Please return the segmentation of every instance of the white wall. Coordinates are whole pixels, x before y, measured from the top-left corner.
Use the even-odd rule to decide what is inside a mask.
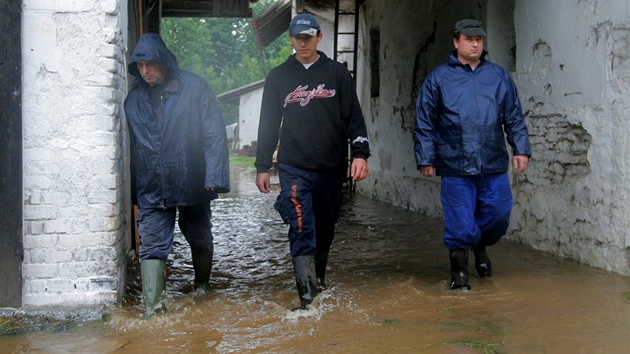
[[[257,141],[258,124],[260,115],[261,101],[262,103],[263,86],[257,89],[244,94],[240,96],[239,106],[238,137],[238,144],[237,148],[242,149],[246,145],[251,146],[253,141]]]
[[[559,1],[547,2],[531,0],[516,1],[515,18],[517,52],[516,78],[524,108],[527,114],[534,154],[530,170],[519,182],[512,238],[532,245],[537,248],[579,260],[583,262],[630,275],[630,156],[626,153],[630,138],[630,4],[626,1]]]
[[[23,60],[24,192],[24,222],[23,305],[43,306],[48,305],[83,306],[116,302],[124,289],[126,254],[130,246],[123,196],[123,114],[122,105],[127,86],[124,64],[124,53],[127,23],[127,0],[86,0],[64,1],[23,0],[22,56]]]

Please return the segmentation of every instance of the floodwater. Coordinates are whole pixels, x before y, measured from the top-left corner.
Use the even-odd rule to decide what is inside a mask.
[[[180,235],[168,263],[167,300],[168,312],[143,322],[137,261],[132,266],[126,299],[122,305],[114,307],[106,319],[81,324],[63,332],[44,332],[0,337],[0,353],[493,353],[630,353],[630,278],[586,266],[504,240],[488,250],[493,263],[493,277],[480,279],[471,275],[472,291],[450,291],[448,254],[441,241],[442,221],[356,195],[348,195],[330,256],[326,290],[318,296],[312,308],[306,311],[290,311],[299,304],[286,237],[286,227],[272,207],[276,194],[262,195],[255,189],[253,173],[244,172],[233,184],[237,191],[213,202],[213,219],[216,245],[211,294],[199,294],[191,290],[193,275],[188,247]]]

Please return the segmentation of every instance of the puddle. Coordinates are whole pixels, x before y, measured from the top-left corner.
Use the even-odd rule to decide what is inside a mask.
[[[289,311],[299,304],[294,282],[285,226],[272,206],[277,193],[259,194],[254,184],[254,172],[244,172],[235,184],[235,192],[213,202],[215,253],[211,293],[203,295],[191,291],[193,277],[190,252],[181,234],[169,259],[167,290],[168,313],[142,322],[137,264],[132,266],[126,300],[102,321],[92,321],[58,333],[42,332],[0,337],[0,353],[171,353],[175,352],[208,353],[470,353],[630,353],[630,278],[593,268],[504,240],[488,250],[493,264],[493,277],[486,278],[471,277],[472,291],[450,291],[448,253],[441,240],[442,224],[439,220],[356,195],[347,198],[330,257],[327,278],[328,289],[318,297],[312,309],[300,312]]]

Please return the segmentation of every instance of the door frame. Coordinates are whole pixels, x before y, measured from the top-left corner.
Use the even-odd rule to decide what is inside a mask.
[[[3,45],[0,55],[0,85],[3,89],[0,95],[0,150],[0,270],[0,307],[9,307],[18,308],[22,306],[23,216],[23,211],[22,122],[21,95],[22,91],[21,32],[21,17],[22,1],[10,0],[0,0],[0,41]]]

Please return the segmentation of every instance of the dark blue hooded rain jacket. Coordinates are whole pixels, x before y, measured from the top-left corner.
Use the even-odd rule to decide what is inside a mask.
[[[460,176],[507,172],[509,167],[509,157],[505,143],[506,139],[512,150],[513,155],[531,155],[528,133],[515,84],[507,72],[500,66],[485,60],[486,52],[482,55],[481,62],[473,71],[469,65],[464,65],[457,59],[455,50],[449,56],[448,61],[431,72],[424,82],[419,93],[416,106],[416,127],[414,131],[415,155],[418,167],[425,165],[435,166],[437,175],[446,176]]]
[[[157,34],[144,34],[137,45],[128,66],[129,73],[136,77],[124,104],[130,135],[131,155],[132,191],[134,202],[141,208],[161,208],[200,204],[218,198],[217,193],[230,192],[229,168],[226,130],[218,102],[204,79],[194,74],[179,69],[176,59]],[[154,61],[167,68],[167,76],[161,92],[159,107],[154,110],[149,95],[149,86],[142,78],[137,67],[136,61]],[[215,187],[214,191],[205,191],[210,187]]]

